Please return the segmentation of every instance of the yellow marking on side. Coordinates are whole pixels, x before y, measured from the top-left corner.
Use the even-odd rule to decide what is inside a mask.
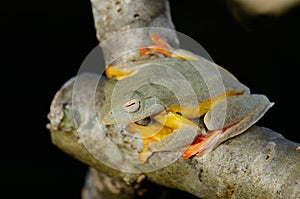
[[[171,106],[167,109],[175,113],[177,112],[182,114],[183,117],[188,118],[195,118],[203,116],[205,114],[217,104],[224,100],[226,98],[233,96],[241,95],[245,92],[243,91],[230,91],[223,93],[212,98],[208,100],[201,102],[197,107],[193,108],[176,106]]]
[[[171,111],[164,111],[160,113],[153,118],[161,124],[172,129],[177,129],[189,126],[192,127],[194,127],[200,130],[201,130],[200,127],[193,122],[180,115],[175,113]]]

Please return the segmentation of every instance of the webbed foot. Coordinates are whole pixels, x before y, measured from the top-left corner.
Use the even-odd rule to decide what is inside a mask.
[[[202,134],[196,138],[190,146],[182,152],[182,158],[186,160],[195,155],[198,156],[202,156],[208,153],[213,150],[218,142],[219,138],[221,137],[224,130],[216,130],[212,131],[207,134]]]

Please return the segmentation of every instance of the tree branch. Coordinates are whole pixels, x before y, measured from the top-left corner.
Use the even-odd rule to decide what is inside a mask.
[[[156,152],[143,166],[138,162],[137,153],[127,153],[128,149],[135,152],[142,140],[131,138],[126,130],[126,125],[120,125],[104,126],[99,123],[99,113],[104,101],[103,86],[107,80],[103,79],[99,82],[99,76],[95,74],[83,74],[75,78],[70,79],[57,93],[53,99],[48,117],[50,121],[49,127],[53,144],[69,155],[89,165],[93,168],[88,175],[83,193],[83,198],[99,198],[117,196],[114,198],[132,198],[142,193],[144,188],[139,187],[135,189],[135,185],[147,180],[160,185],[185,191],[201,198],[298,198],[300,193],[300,144],[289,141],[274,131],[262,127],[254,126],[244,133],[229,140],[222,144],[214,151],[203,157],[194,157],[188,160],[178,159],[171,164],[154,171],[155,166],[175,157],[179,152]],[[128,30],[132,28],[155,26],[160,27],[173,28],[167,0],[106,1],[102,0],[92,0],[94,18],[99,42],[103,42],[113,34],[121,30]],[[119,41],[115,41],[101,47],[106,55],[106,61],[113,57]],[[174,46],[178,45],[176,35],[167,36],[167,41]],[[131,40],[142,43],[146,36],[141,37],[133,36]],[[136,56],[130,56],[121,62],[129,61]],[[84,143],[90,143],[89,151]],[[90,97],[95,95],[95,103]]]

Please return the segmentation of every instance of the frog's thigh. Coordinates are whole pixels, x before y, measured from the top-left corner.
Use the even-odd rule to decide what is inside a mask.
[[[245,92],[243,91],[229,91],[225,92],[215,96],[208,100],[204,101],[201,102],[197,107],[193,108],[184,107],[178,106],[172,106],[167,109],[175,113],[177,112],[181,113],[184,117],[189,118],[195,118],[200,117],[207,113],[208,111],[228,97],[241,95]]]
[[[262,117],[267,110],[273,105],[266,96],[253,94],[251,95],[247,95],[233,96],[225,99],[219,103],[215,105],[212,109],[207,112],[204,118],[204,122],[208,129],[211,130],[222,129],[228,127],[241,121],[239,125],[241,129],[245,129],[251,126]]]

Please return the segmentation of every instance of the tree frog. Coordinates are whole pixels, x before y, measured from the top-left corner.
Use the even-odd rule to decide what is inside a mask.
[[[186,128],[194,128],[199,132],[193,143],[188,147],[183,150],[183,158],[187,159],[195,155],[201,156],[206,154],[214,149],[221,143],[232,137],[242,133],[260,119],[264,114],[273,104],[263,95],[250,94],[249,88],[239,82],[233,75],[223,68],[201,57],[182,51],[184,53],[170,53],[166,50],[167,46],[163,46],[163,50],[158,51],[154,48],[141,48],[142,51],[151,50],[164,54],[165,57],[133,62],[119,68],[117,66],[109,69],[107,73],[109,77],[117,76],[117,79],[110,79],[105,87],[105,102],[102,108],[102,114],[101,122],[107,125],[124,123],[129,124],[128,131],[140,134],[144,145],[144,149],[139,155],[140,163],[144,163],[152,153],[149,149],[149,144],[162,141],[178,130]]]

